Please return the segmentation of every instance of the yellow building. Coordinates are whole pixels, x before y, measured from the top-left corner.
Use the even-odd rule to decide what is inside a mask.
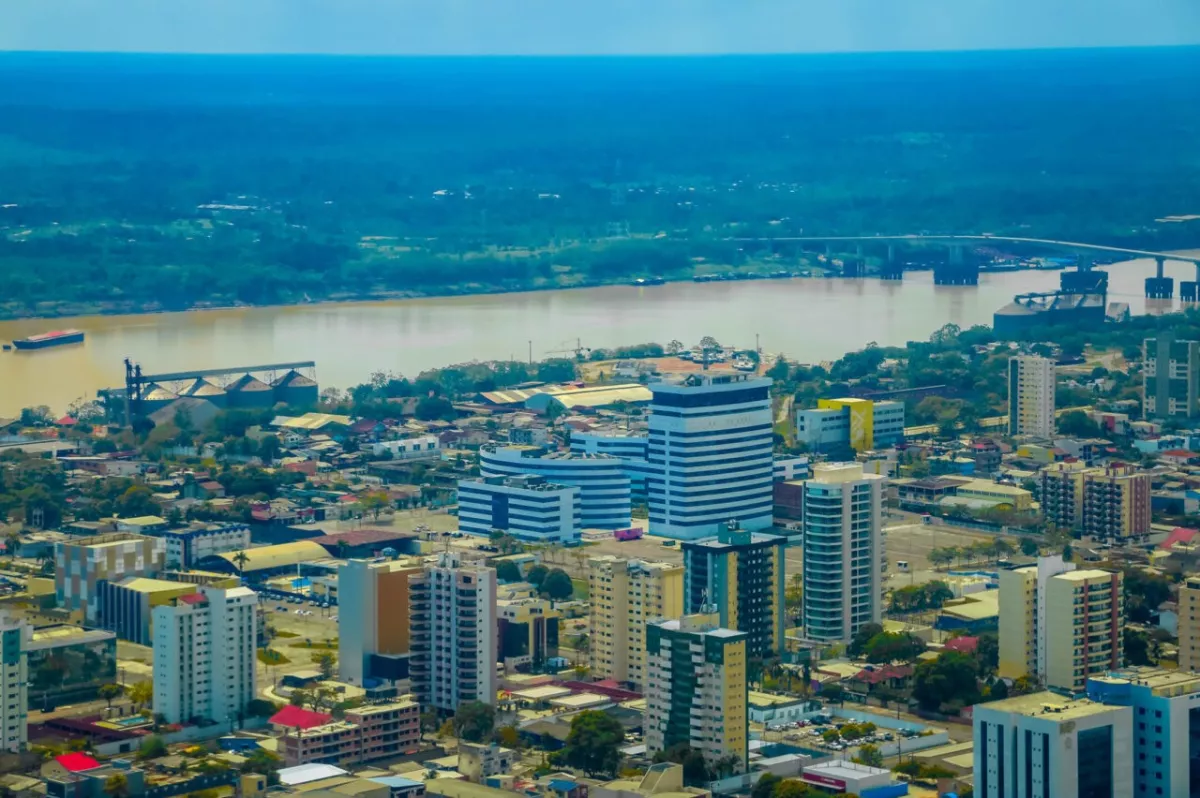
[[[1073,693],[1084,692],[1088,676],[1118,668],[1122,665],[1123,595],[1121,574],[1102,570],[1078,570],[1058,557],[1045,557],[1036,565],[1000,573],[1000,630],[999,675],[1005,678],[1036,677],[1041,686]]]
[[[1037,566],[1031,566],[1012,570],[999,571],[999,659],[998,674],[1004,678],[1015,679],[1038,672],[1036,611],[1037,605]]]
[[[649,672],[646,689],[645,736],[646,752],[648,757],[682,743],[702,753],[707,763],[712,764],[728,756],[735,756],[744,768],[748,755],[747,633],[718,628],[715,614],[695,614],[677,620],[654,622],[647,626],[647,661]]]
[[[1200,671],[1200,616],[1200,577],[1188,577],[1180,587],[1178,593],[1178,670]]]
[[[1120,573],[1093,569],[1072,571],[1048,579],[1046,593],[1047,648],[1046,687],[1082,694],[1089,676],[1120,668],[1122,664],[1123,606],[1122,577]]]
[[[589,559],[589,667],[593,677],[632,683],[640,688],[646,684],[646,626],[649,621],[680,618],[684,611],[684,569],[682,565],[622,558],[605,555]]]
[[[849,413],[849,445],[856,451],[866,451],[874,448],[874,403],[869,399],[843,398],[841,399],[824,399],[818,400],[818,409],[837,410],[847,409]]]
[[[1079,461],[1058,463],[1041,470],[1038,475],[1042,513],[1047,522],[1058,528],[1082,530],[1087,535],[1103,539],[1122,540],[1149,534],[1151,519],[1151,477],[1132,464],[1115,464],[1105,467],[1088,467]]]
[[[987,479],[971,479],[959,485],[955,492],[957,498],[994,507],[1005,507],[1020,512],[1030,511],[1032,505],[1032,493],[1017,486],[997,483]]]

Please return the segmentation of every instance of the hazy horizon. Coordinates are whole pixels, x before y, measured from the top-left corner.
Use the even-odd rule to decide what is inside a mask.
[[[1200,45],[1200,4],[1192,0],[978,0],[966,4],[949,0],[842,0],[835,4],[810,0],[559,0],[409,0],[395,3],[367,0],[136,0],[8,0],[0,33],[0,51],[217,54],[411,56],[553,56],[722,55],[1054,49]]]

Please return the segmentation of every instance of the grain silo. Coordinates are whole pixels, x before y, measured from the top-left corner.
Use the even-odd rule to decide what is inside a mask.
[[[205,400],[222,409],[227,406],[227,394],[222,388],[198,376],[187,389],[182,392],[180,396],[191,397]]]
[[[301,374],[293,369],[288,372],[273,383],[276,402],[285,404],[292,407],[311,407],[317,405],[319,396],[318,384],[312,379]]]
[[[270,408],[275,402],[275,396],[272,387],[247,373],[226,389],[229,408]]]

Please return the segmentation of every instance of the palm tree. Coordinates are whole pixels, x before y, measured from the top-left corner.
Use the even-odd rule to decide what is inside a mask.
[[[131,686],[128,692],[130,700],[139,708],[150,703],[153,699],[153,683],[149,681],[141,681]]]
[[[232,559],[238,569],[239,573],[243,572],[245,565],[250,559],[244,550],[241,550],[234,554]]]
[[[123,687],[118,684],[109,683],[100,687],[97,692],[98,696],[106,701],[109,709],[111,707],[113,700],[121,695],[124,691]]]

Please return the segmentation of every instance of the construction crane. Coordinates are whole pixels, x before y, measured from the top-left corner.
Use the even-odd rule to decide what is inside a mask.
[[[558,354],[562,355],[569,354],[573,354],[577,360],[581,361],[585,359],[585,355],[589,355],[592,350],[588,347],[583,347],[580,338],[576,338],[576,347],[572,348],[562,348],[554,350],[548,350],[545,354],[553,355]]]

